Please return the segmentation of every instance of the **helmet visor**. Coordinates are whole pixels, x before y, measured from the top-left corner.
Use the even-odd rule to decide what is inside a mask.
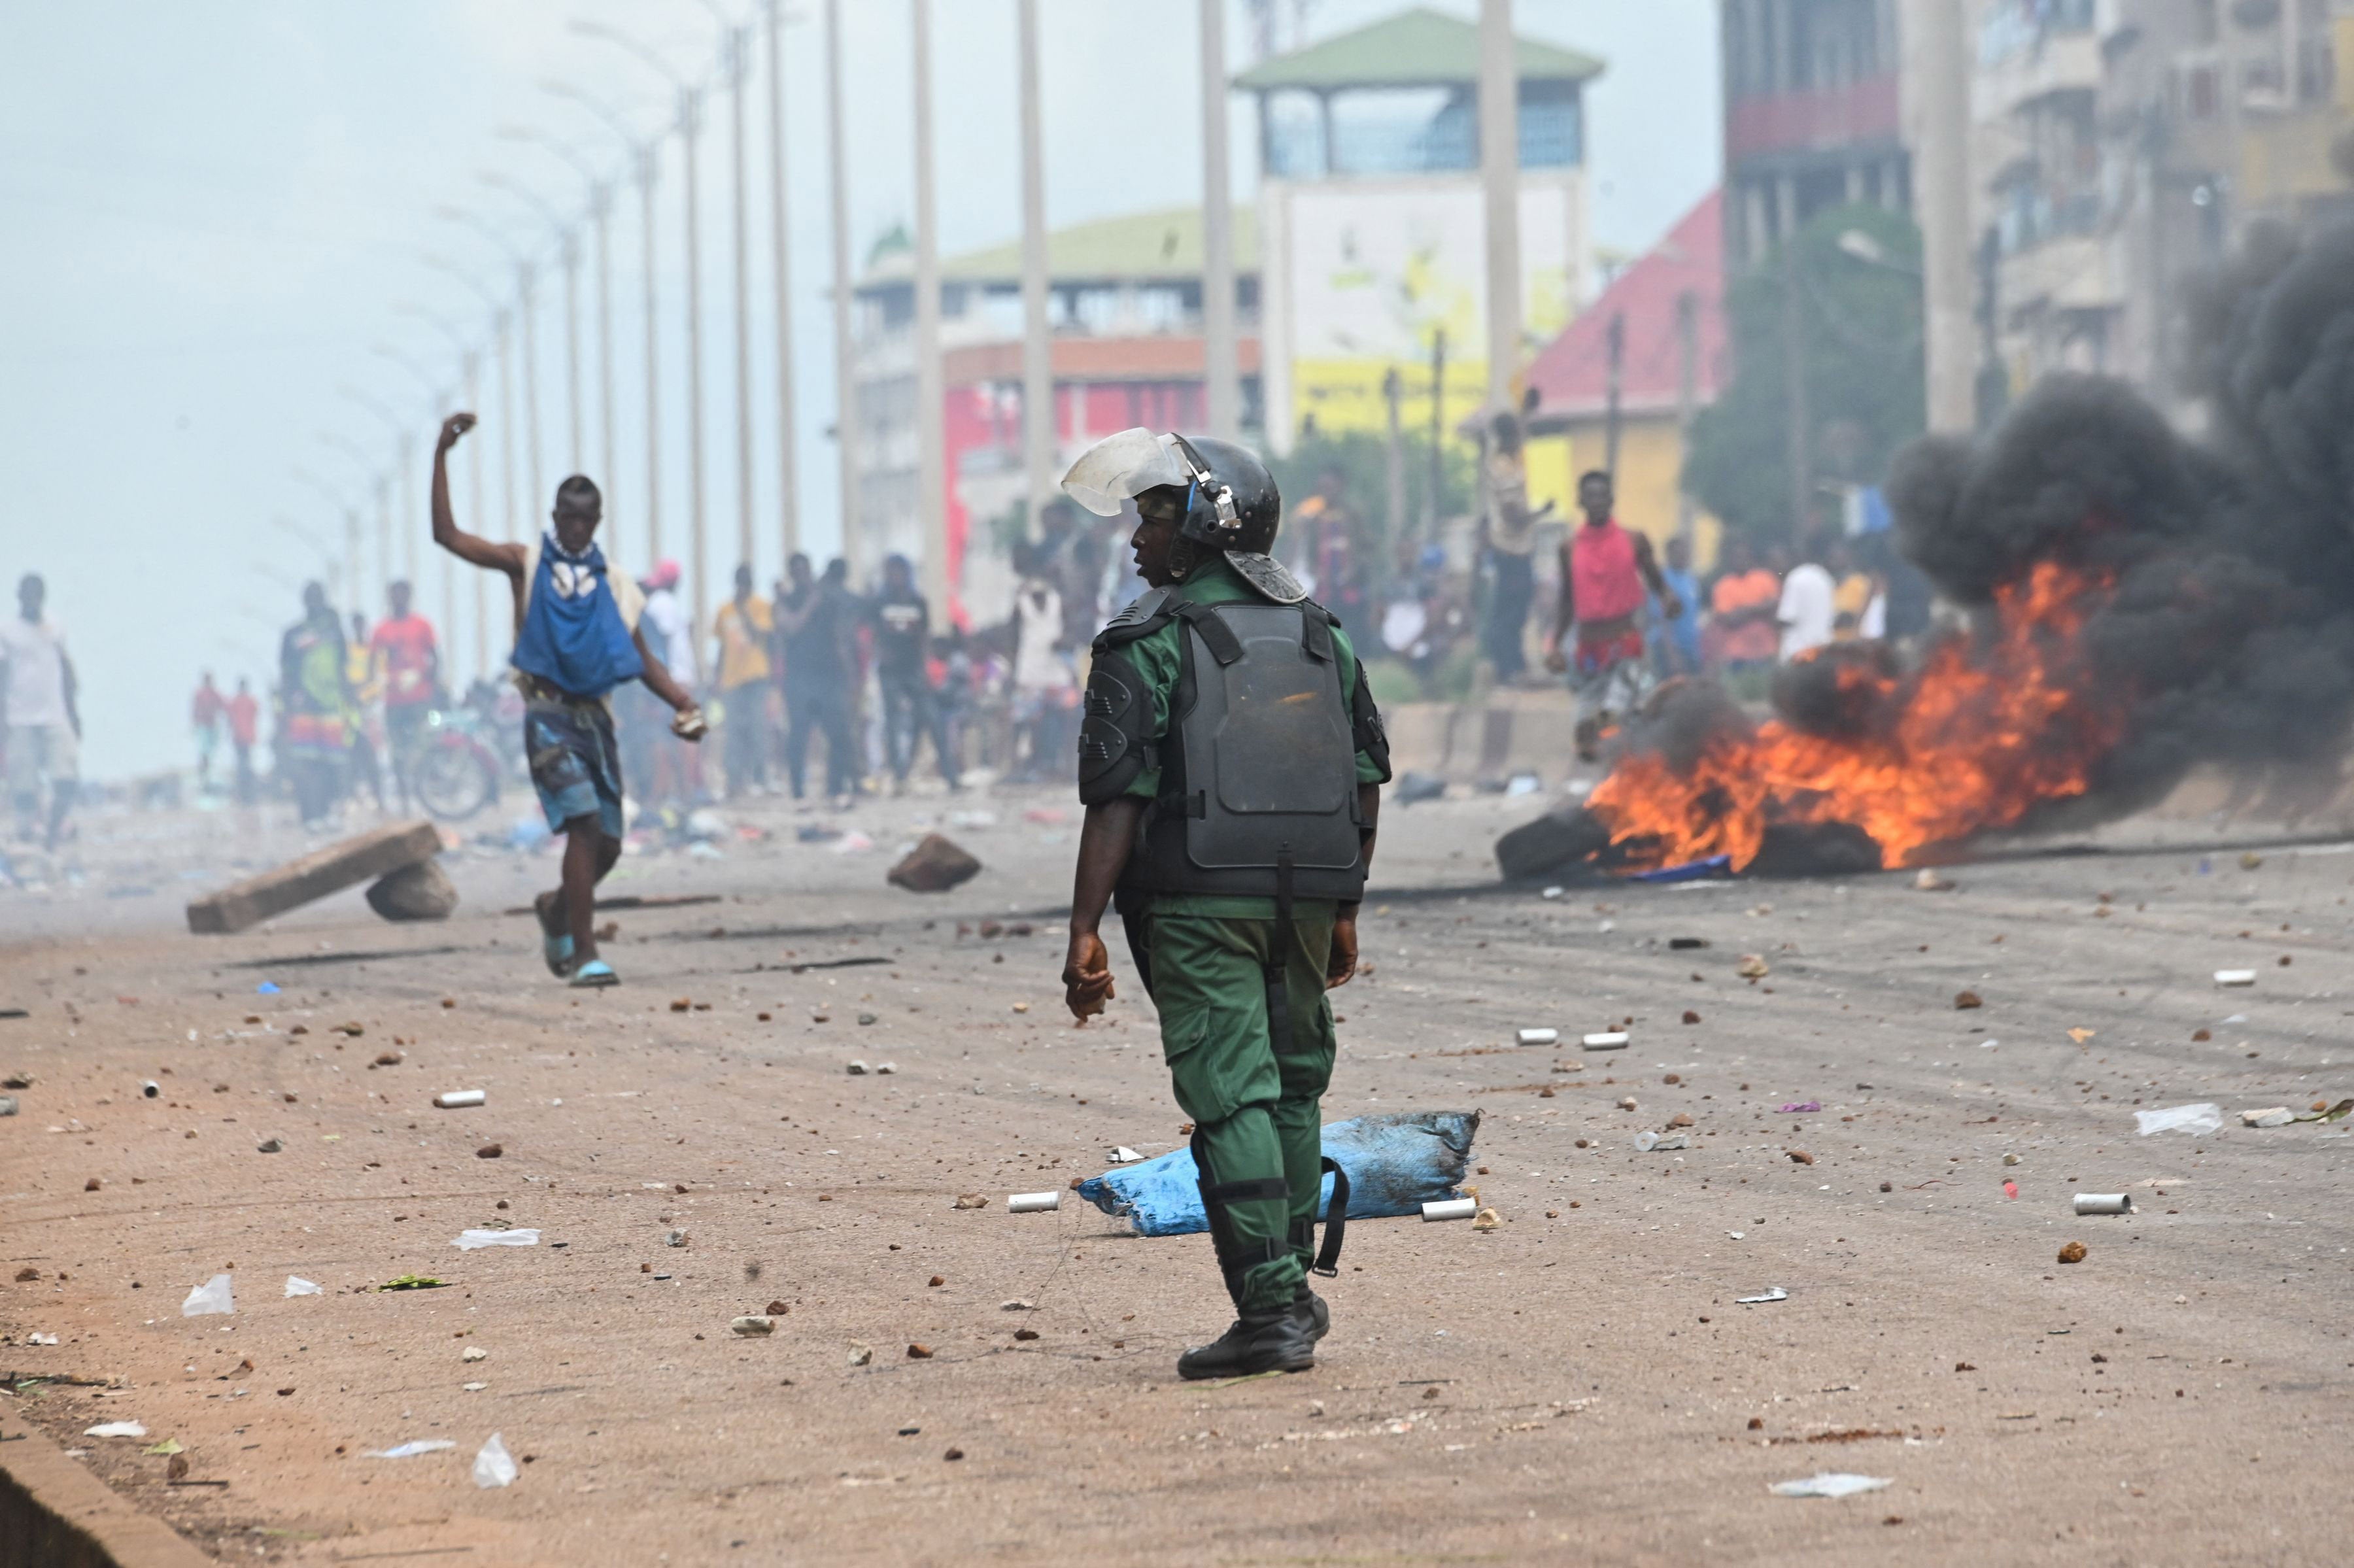
[[[1065,476],[1061,487],[1071,498],[1092,514],[1108,517],[1119,515],[1126,501],[1157,486],[1187,484],[1190,476],[1172,449],[1169,439],[1140,426],[1108,437],[1083,454]]]

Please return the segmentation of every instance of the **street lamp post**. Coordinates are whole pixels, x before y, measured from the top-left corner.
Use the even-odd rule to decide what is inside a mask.
[[[940,357],[940,283],[936,225],[937,213],[932,106],[931,48],[932,0],[912,0],[915,195],[915,294],[914,330],[918,503],[917,507],[923,589],[936,613],[947,620],[954,584],[949,577],[947,546],[943,371]]]
[[[597,332],[599,367],[599,478],[608,496],[604,530],[608,555],[618,560],[620,556],[618,521],[612,503],[615,453],[610,248],[610,231],[614,185],[565,144],[527,127],[501,127],[501,137],[537,144],[560,158],[582,177],[588,187],[595,250]]]
[[[658,162],[656,144],[640,140],[621,117],[598,100],[564,82],[553,80],[542,82],[542,90],[581,105],[605,122],[631,152],[641,201],[643,285],[644,344],[643,387],[645,400],[646,482],[646,558],[650,564],[661,556],[659,487],[659,389],[657,258],[655,190]],[[608,471],[612,473],[611,403],[610,357],[605,361],[603,395]],[[603,238],[600,230],[600,291]]]
[[[733,22],[715,0],[704,0],[723,28],[723,74],[728,89],[731,139],[733,282],[738,520],[737,560],[747,564],[752,562],[754,544],[753,461],[750,412],[750,347],[748,336],[748,284],[746,141],[744,90],[748,59],[748,29]]]
[[[402,539],[402,575],[413,582],[419,562],[415,527],[414,427],[379,400],[347,383],[338,388],[340,394],[380,418],[393,434],[399,486],[401,524],[397,526],[392,518],[389,484],[384,487],[378,554],[382,577],[380,591],[393,580],[394,538]]]
[[[482,355],[448,321],[411,302],[396,304],[396,312],[428,321],[444,334],[461,355],[463,405],[469,411],[480,408],[480,373]],[[440,557],[440,591],[442,636],[454,650],[459,622],[456,558],[445,551]],[[475,527],[484,526],[482,459],[478,446],[464,455],[469,479],[469,516]],[[474,657],[478,671],[486,668],[484,616],[477,610]],[[479,577],[475,585],[478,605],[482,594]]]
[[[343,572],[336,591],[347,600],[355,599],[358,591],[359,556],[359,520],[357,512],[340,491],[313,471],[298,464],[290,468],[292,475],[311,488],[341,514],[344,524]]]
[[[832,280],[832,302],[837,407],[835,431],[840,474],[841,553],[857,577],[863,566],[854,344],[852,340],[851,280],[845,134],[843,125],[843,49],[840,0],[826,0],[827,37],[827,92],[830,165],[829,181]]]
[[[1049,261],[1044,219],[1039,46],[1035,0],[1018,0],[1017,30],[1022,200],[1021,289],[1024,320],[1022,403],[1026,499],[1032,532],[1055,486],[1059,431],[1055,407],[1049,313]]]
[[[786,559],[800,548],[798,510],[794,375],[791,347],[791,302],[780,34],[785,21],[779,0],[763,0],[767,28],[772,220],[771,225],[775,296],[779,475],[779,507],[782,555]]]
[[[566,221],[561,213],[525,186],[494,171],[477,175],[483,185],[514,195],[534,209],[549,223],[558,239],[560,263],[564,270],[567,388],[568,472],[581,471],[582,433],[578,276],[579,257],[577,230]]]
[[[348,459],[365,471],[373,466],[376,460],[349,438],[336,431],[323,429],[315,434],[320,444]],[[347,601],[357,603],[362,597],[360,565],[361,556],[357,540],[358,526],[358,508],[353,507],[349,514],[353,535],[351,556],[353,567],[349,580],[345,586]],[[388,541],[380,535],[378,555],[381,581],[388,581]]]
[[[529,494],[535,497],[543,494],[535,370],[535,347],[534,289],[535,269],[530,260],[512,246],[496,228],[464,209],[448,207],[438,209],[438,216],[465,225],[489,239],[517,270],[517,310],[521,319],[523,393],[525,408],[526,468]]]
[[[387,344],[369,344],[369,351],[408,370],[426,392],[426,405],[437,412],[450,403],[450,392],[439,386],[423,366]],[[457,637],[457,561],[444,550],[440,561],[440,604],[442,608],[442,637]],[[413,514],[399,537],[406,575],[420,601],[425,590],[417,557],[419,527]],[[472,348],[459,348],[459,371],[468,408],[475,404],[475,372],[481,366],[481,356]],[[482,463],[473,461],[473,516],[482,516]]]
[[[679,124],[684,157],[689,503],[689,543],[693,621],[691,630],[697,637],[706,621],[708,593],[705,543],[706,524],[703,441],[697,154],[700,92],[652,50],[622,32],[594,23],[576,19],[573,31],[615,43],[668,79],[676,90]]]

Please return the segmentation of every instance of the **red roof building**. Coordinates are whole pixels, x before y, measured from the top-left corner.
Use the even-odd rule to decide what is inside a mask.
[[[1659,245],[1623,271],[1558,337],[1539,353],[1526,373],[1526,382],[1542,398],[1533,421],[1541,430],[1604,418],[1607,404],[1613,323],[1623,321],[1622,412],[1674,413],[1680,401],[1683,354],[1678,320],[1681,299],[1691,296],[1696,314],[1695,402],[1710,403],[1729,375],[1728,336],[1723,311],[1723,228],[1721,191],[1713,191],[1681,220]]]
[[[1730,378],[1729,334],[1724,310],[1724,236],[1722,191],[1713,191],[1677,224],[1660,244],[1627,269],[1531,363],[1524,382],[1539,401],[1530,420],[1532,494],[1559,498],[1567,512],[1576,472],[1610,467],[1609,415],[1613,335],[1619,337],[1619,429],[1616,465],[1619,520],[1660,542],[1692,528],[1696,558],[1712,560],[1716,524],[1688,507],[1681,495],[1682,435],[1680,417],[1686,360],[1681,318],[1688,310],[1692,322],[1691,403],[1695,408],[1710,404]]]

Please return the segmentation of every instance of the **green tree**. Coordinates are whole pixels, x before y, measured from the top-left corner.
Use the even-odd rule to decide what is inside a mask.
[[[1327,476],[1338,476],[1340,494],[1326,499],[1338,503],[1353,523],[1352,542],[1368,572],[1368,587],[1384,593],[1399,570],[1402,541],[1390,535],[1386,438],[1368,431],[1334,436],[1314,431],[1301,436],[1288,457],[1268,456],[1268,466],[1285,503],[1285,535],[1276,549],[1287,556],[1298,540],[1296,506],[1310,496],[1323,493]],[[1428,439],[1408,435],[1401,440],[1405,493],[1401,509],[1405,528],[1416,545],[1434,542],[1423,534],[1430,471]],[[1449,442],[1442,454],[1439,515],[1442,519],[1469,513],[1475,502],[1476,472],[1472,450],[1466,443]]]
[[[1792,241],[1729,283],[1727,300],[1734,359],[1734,378],[1714,404],[1696,415],[1685,458],[1684,486],[1699,502],[1737,532],[1759,540],[1792,537],[1791,421],[1797,410],[1789,395],[1788,360],[1793,334],[1804,370],[1811,489],[1831,484],[1879,482],[1894,451],[1926,428],[1920,232],[1909,217],[1855,205],[1825,211],[1801,228]],[[1789,308],[1794,270],[1797,309]]]

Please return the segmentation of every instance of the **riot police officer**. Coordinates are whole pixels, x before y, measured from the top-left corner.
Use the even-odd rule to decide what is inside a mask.
[[[1065,980],[1067,1005],[1080,1020],[1102,1011],[1114,982],[1097,924],[1115,895],[1140,978],[1156,1004],[1176,1099],[1194,1124],[1192,1145],[1215,1255],[1238,1316],[1224,1336],[1179,1358],[1180,1375],[1193,1380],[1309,1368],[1330,1314],[1306,1277],[1335,1274],[1347,1202],[1346,1176],[1321,1153],[1320,1105],[1337,1051],[1326,990],[1345,983],[1356,967],[1355,919],[1373,848],[1380,785],[1389,779],[1387,746],[1362,665],[1339,625],[1268,553],[1281,516],[1277,485],[1257,456],[1230,442],[1133,429],[1107,439],[1073,465],[1063,488],[1091,513],[1110,517],[1132,498],[1141,520],[1131,543],[1148,590],[1096,639],[1078,757],[1084,806]],[[1315,1227],[1323,1177],[1334,1176],[1320,1253]]]

